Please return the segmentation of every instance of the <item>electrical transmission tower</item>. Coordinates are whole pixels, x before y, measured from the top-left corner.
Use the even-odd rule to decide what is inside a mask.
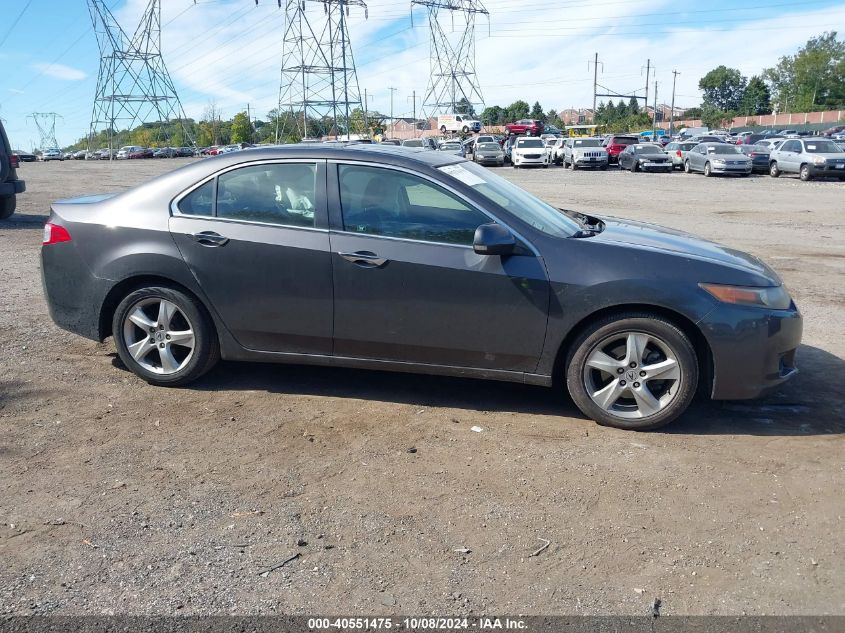
[[[349,134],[352,126],[352,113],[355,108],[361,109],[361,98],[348,31],[347,19],[350,5],[363,8],[367,16],[367,7],[364,0],[286,0],[283,51],[276,134],[276,142],[282,142],[291,135],[300,137]],[[309,15],[308,6],[320,5],[321,14]]]
[[[88,142],[90,151],[98,133],[107,133],[109,149],[119,146],[120,135],[144,123],[150,135],[147,144],[178,140],[173,138],[174,123],[177,123],[182,145],[193,142],[185,126],[185,114],[161,55],[161,11],[160,0],[150,0],[132,37],[128,37],[103,0],[87,0],[100,53],[100,65]]]
[[[62,117],[55,112],[45,113],[40,113],[36,112],[31,114],[28,118],[33,118],[40,137],[40,148],[42,151],[48,149],[58,149],[58,144],[55,133],[56,119]]]
[[[479,0],[412,0],[410,4],[427,7],[430,33],[430,80],[422,105],[422,110],[426,117],[445,112],[454,113],[461,105],[482,108],[484,101],[475,71],[475,20],[479,13],[489,17],[489,13]],[[450,37],[441,24],[440,17],[441,10],[447,12],[451,19],[453,31],[456,14],[460,14],[464,22],[463,29]]]

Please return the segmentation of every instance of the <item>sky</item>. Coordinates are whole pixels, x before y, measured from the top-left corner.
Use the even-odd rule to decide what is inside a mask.
[[[647,59],[655,70],[650,82],[658,81],[659,102],[671,102],[673,70],[678,70],[675,105],[687,108],[700,104],[699,78],[721,63],[750,76],[776,64],[780,56],[792,54],[811,37],[833,29],[845,34],[845,3],[840,0],[711,0],[706,3],[684,0],[481,0],[490,17],[478,16],[476,28],[476,70],[485,104],[506,106],[517,99],[541,103],[543,110],[593,106],[593,68],[587,64],[599,55],[598,83],[617,93],[644,92]],[[275,0],[271,0],[217,0],[162,0],[162,54],[187,115],[199,120],[210,101],[214,101],[225,119],[248,107],[260,119],[278,100],[284,17]],[[61,146],[87,135],[99,68],[99,53],[85,0],[2,0],[0,11],[0,115],[14,147],[28,150],[40,143],[32,112],[57,112],[56,135]],[[429,33],[425,10],[418,6],[412,14],[410,0],[367,0],[368,11],[351,5],[348,23],[361,94],[367,91],[369,108],[389,114],[392,95],[394,116],[412,116],[414,91],[418,110],[429,83]],[[125,31],[133,32],[148,0],[106,0]],[[318,19],[322,8],[309,0],[309,13]],[[455,22],[455,34],[463,28],[460,16]],[[444,27],[451,33],[451,22],[443,18]]]

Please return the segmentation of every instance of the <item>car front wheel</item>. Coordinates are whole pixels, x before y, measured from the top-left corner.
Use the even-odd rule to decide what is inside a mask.
[[[779,177],[781,173],[777,164],[774,160],[770,164],[769,172],[770,176],[775,178]]]
[[[802,181],[806,182],[812,180],[812,174],[808,165],[802,165],[800,169],[799,176]]]
[[[572,346],[567,365],[566,380],[569,393],[580,410],[600,424],[630,430],[651,430],[672,422],[687,409],[695,394],[698,381],[698,364],[695,351],[688,337],[670,321],[658,316],[645,313],[629,313],[603,319],[583,332]]]
[[[202,305],[183,292],[174,288],[158,286],[142,288],[134,291],[122,300],[115,311],[112,324],[112,329],[118,353],[123,363],[137,375],[151,384],[162,386],[180,386],[195,380],[212,368],[219,358],[219,344],[210,318]]]
[[[6,219],[12,216],[16,209],[16,196],[9,196],[7,197],[0,197],[0,219]]]

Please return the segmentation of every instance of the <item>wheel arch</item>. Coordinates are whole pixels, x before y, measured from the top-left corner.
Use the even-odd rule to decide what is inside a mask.
[[[574,342],[585,329],[598,320],[613,316],[634,312],[640,312],[662,317],[669,321],[681,330],[690,340],[696,353],[699,369],[699,383],[696,390],[703,396],[709,397],[712,387],[714,367],[711,347],[700,328],[690,319],[681,313],[666,307],[649,304],[630,303],[611,306],[600,309],[585,316],[571,328],[559,346],[553,368],[553,383],[558,385],[565,381],[568,357]]]
[[[184,285],[167,277],[159,275],[145,274],[127,278],[114,285],[107,294],[100,308],[98,331],[100,342],[112,335],[112,322],[116,308],[127,295],[136,290],[145,287],[158,285],[172,288],[181,291],[196,301],[206,313],[215,331],[215,335],[219,338],[219,328],[215,317],[202,297],[192,290]]]

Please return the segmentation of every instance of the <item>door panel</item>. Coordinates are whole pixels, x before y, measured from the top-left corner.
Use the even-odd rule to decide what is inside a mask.
[[[332,276],[328,234],[325,230],[312,230],[275,226],[262,226],[207,218],[175,216],[170,219],[170,230],[186,262],[223,321],[234,337],[245,348],[262,351],[325,354],[331,354],[332,320]],[[193,236],[203,232],[212,232],[229,239],[224,245],[212,246],[201,243]]]
[[[545,337],[549,296],[549,286],[542,259],[532,256],[479,256],[469,247],[402,240],[368,235],[338,232],[331,234],[335,290],[334,355],[431,364],[531,372],[535,371]],[[387,261],[379,266],[366,261],[352,262],[337,253],[366,253]]]

